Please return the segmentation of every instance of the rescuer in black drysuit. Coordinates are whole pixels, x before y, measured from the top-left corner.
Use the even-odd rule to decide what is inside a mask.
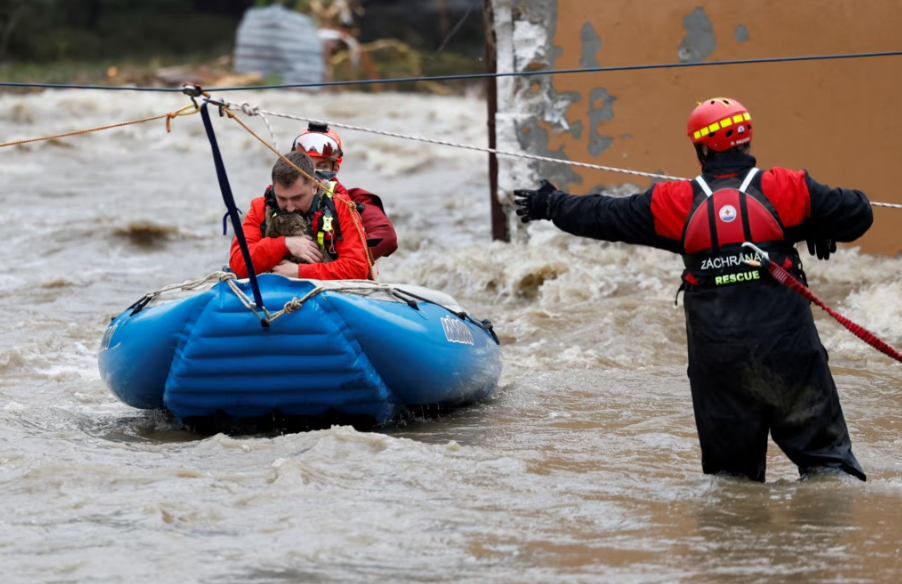
[[[807,172],[777,168],[760,172],[749,153],[753,127],[748,111],[735,99],[717,98],[702,102],[690,116],[688,131],[703,169],[695,180],[659,183],[643,193],[620,199],[601,195],[574,196],[561,192],[545,180],[538,190],[515,190],[515,199],[522,222],[549,218],[560,229],[579,236],[650,246],[681,254],[685,263],[683,284],[688,343],[688,370],[704,473],[737,475],[764,482],[768,432],[803,475],[841,470],[863,480],[867,479],[853,452],[825,350],[820,341],[808,302],[752,264],[758,252],[741,244],[751,242],[804,283],[801,261],[793,244],[806,239],[811,254],[827,260],[837,241],[850,242],[862,236],[874,221],[869,201],[861,191],[827,187],[811,179]]]

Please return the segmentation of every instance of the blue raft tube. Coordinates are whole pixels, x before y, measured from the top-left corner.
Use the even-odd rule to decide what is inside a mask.
[[[467,405],[488,397],[496,388],[501,372],[500,345],[490,323],[472,318],[450,295],[418,286],[381,284],[370,281],[325,281],[293,279],[267,273],[257,277],[266,311],[260,311],[251,299],[249,282],[219,271],[202,280],[171,286],[148,295],[113,319],[102,339],[98,360],[101,377],[115,396],[128,405],[140,409],[168,410],[188,426],[201,431],[224,431],[272,426],[326,427],[331,423],[352,423],[358,427],[384,424],[406,410]]]

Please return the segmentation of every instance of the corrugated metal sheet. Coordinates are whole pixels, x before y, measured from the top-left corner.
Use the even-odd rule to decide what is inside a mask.
[[[322,47],[315,23],[305,15],[290,11],[277,4],[266,8],[251,8],[246,11],[238,28],[234,61],[234,70],[238,73],[258,72],[265,75],[280,74],[282,83],[312,83],[322,81],[324,74]]]

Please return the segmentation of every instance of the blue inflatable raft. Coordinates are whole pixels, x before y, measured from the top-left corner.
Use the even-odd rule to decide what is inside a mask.
[[[184,297],[161,302],[163,294],[153,292],[112,320],[101,344],[98,363],[103,381],[121,401],[136,408],[169,410],[184,421],[222,418],[237,421],[277,416],[311,419],[334,418],[365,418],[383,424],[405,406],[464,405],[485,398],[495,389],[501,372],[500,347],[489,323],[471,318],[449,295],[416,286],[378,284],[370,281],[319,281],[290,279],[268,273],[257,277],[267,313],[254,309],[248,282],[221,273],[222,281]]]

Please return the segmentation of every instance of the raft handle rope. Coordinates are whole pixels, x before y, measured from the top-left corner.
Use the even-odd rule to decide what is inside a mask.
[[[187,281],[181,283],[168,285],[162,288],[147,294],[125,310],[132,310],[130,316],[133,316],[140,312],[152,301],[161,295],[175,291],[188,290],[194,290],[212,281],[221,281],[236,278],[235,274],[229,272],[217,271],[203,278]]]
[[[662,174],[644,172],[621,168],[578,162],[523,153],[505,151],[492,148],[467,145],[458,143],[403,134],[326,120],[277,112],[268,111],[246,102],[240,103],[232,102],[221,98],[218,103],[222,103],[226,107],[240,110],[247,115],[251,116],[256,115],[277,117],[297,121],[319,123],[338,128],[364,132],[383,136],[463,149],[491,154],[557,164],[630,175],[660,180],[689,180],[685,178]],[[898,209],[902,209],[902,204],[871,202],[872,206]]]
[[[895,360],[902,363],[902,354],[871,332],[840,314],[826,304],[815,295],[804,285],[785,269],[771,261],[767,253],[751,243],[745,241],[742,245],[753,250],[760,256],[762,260],[746,260],[745,263],[754,267],[763,267],[775,280],[809,301],[817,305],[857,337],[875,349]]]
[[[382,284],[368,280],[345,280],[341,286],[333,287],[322,285],[317,286],[303,296],[293,298],[285,303],[279,311],[270,313],[265,307],[259,312],[254,302],[241,288],[236,274],[224,271],[216,271],[202,278],[169,285],[147,294],[125,310],[132,310],[130,316],[134,316],[161,295],[177,291],[195,290],[211,282],[225,282],[243,305],[261,321],[270,323],[287,314],[300,310],[308,300],[323,292],[332,291],[366,296],[376,292],[383,292],[419,311],[414,299],[437,306],[462,319],[470,322],[489,333],[498,344],[500,343],[489,320],[477,321],[464,311],[456,311],[439,303],[392,285]]]
[[[306,300],[327,289],[319,286],[301,298],[296,297],[286,302],[282,309],[272,314],[264,307],[259,311],[253,300],[247,296],[237,283],[237,277],[233,272],[216,271],[203,278],[169,285],[147,294],[125,310],[132,310],[129,316],[133,316],[140,312],[152,301],[164,294],[176,291],[195,290],[210,282],[225,282],[243,305],[259,319],[266,326],[278,318],[301,308]]]
[[[466,311],[455,311],[448,307],[436,302],[402,289],[397,288],[393,288],[390,292],[393,296],[398,297],[402,295],[424,302],[430,303],[446,310],[452,314],[463,320],[471,322],[475,326],[489,333],[498,346],[501,342],[494,330],[492,322],[486,319],[479,321],[470,316]],[[406,302],[417,310],[418,307],[409,303],[414,301],[410,300]]]
[[[239,299],[243,305],[263,322],[271,323],[283,316],[301,309],[308,300],[323,292],[330,290],[330,288],[323,286],[318,286],[313,289],[302,297],[295,297],[285,303],[279,311],[271,313],[264,307],[262,311],[263,314],[258,313],[252,301],[236,283],[234,274],[229,274],[233,278],[227,279],[228,285],[232,291]],[[357,293],[387,289],[381,285],[375,284],[371,286],[351,287],[340,288],[342,292]]]
[[[417,300],[410,298],[406,298],[397,290],[390,290],[390,294],[402,302],[406,303],[409,307],[415,310],[419,311],[420,309]]]
[[[285,303],[282,309],[274,313],[270,313],[264,308],[262,312],[265,316],[261,316],[256,310],[252,301],[244,292],[233,279],[228,279],[228,285],[245,307],[257,316],[261,321],[266,320],[270,323],[285,315],[301,309],[308,300],[323,292],[330,290],[328,286],[317,286],[301,297],[295,297]],[[345,292],[362,294],[364,292],[370,292],[380,290],[387,290],[391,287],[367,281],[366,285],[342,287],[340,291]],[[234,277],[234,273],[229,275]]]

